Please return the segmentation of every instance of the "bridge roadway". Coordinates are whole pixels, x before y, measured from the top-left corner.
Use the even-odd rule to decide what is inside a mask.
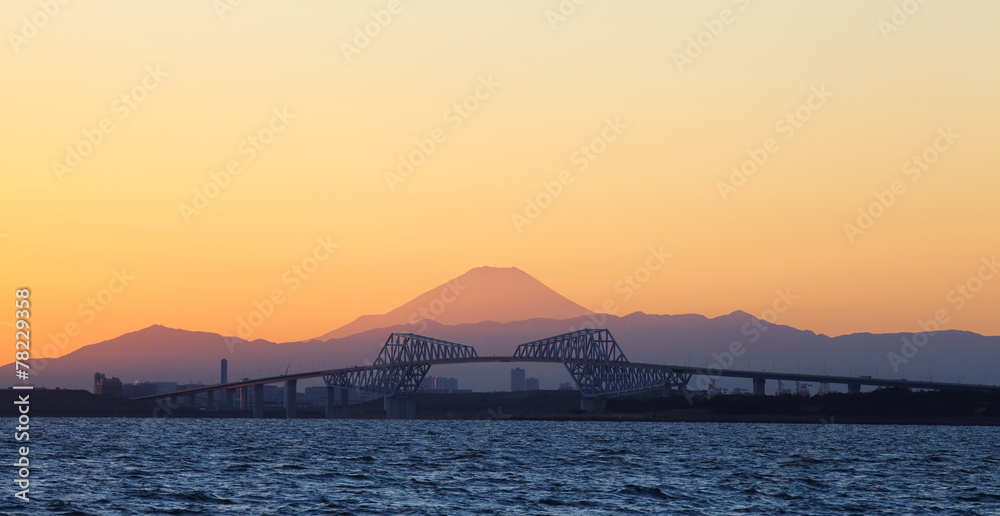
[[[225,394],[224,400],[226,408],[232,408],[232,395],[239,389],[255,388],[256,399],[262,399],[264,384],[286,383],[286,409],[289,416],[294,417],[295,388],[298,380],[375,370],[413,366],[488,363],[557,363],[569,365],[579,364],[614,367],[626,366],[638,370],[657,370],[698,376],[742,378],[753,380],[753,394],[764,395],[764,381],[792,381],[848,385],[848,392],[859,392],[862,386],[898,387],[936,390],[947,389],[962,389],[985,390],[1000,389],[1000,386],[991,385],[897,379],[873,378],[866,376],[848,376],[723,369],[648,363],[622,362],[507,356],[486,356],[428,360],[352,367],[290,374],[218,384],[134,398],[138,400],[155,400],[168,398],[175,403],[178,397],[187,396],[192,403],[196,394],[209,393],[209,402],[213,401],[211,393],[222,390]],[[335,386],[328,386],[327,409],[329,415],[333,409]],[[256,417],[263,416],[262,407],[258,406],[254,411]],[[341,393],[341,404],[346,404],[346,391]]]

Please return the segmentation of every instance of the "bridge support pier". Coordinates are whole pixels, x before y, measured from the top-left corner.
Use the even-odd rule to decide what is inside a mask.
[[[384,406],[386,414],[386,419],[416,419],[416,401],[411,398],[400,398],[384,397]]]
[[[214,397],[215,391],[207,391],[206,396],[206,405],[209,409],[214,408]]]
[[[859,383],[848,383],[848,393],[851,394],[856,394],[861,392],[861,384]]]
[[[175,406],[174,407],[178,406],[178,399],[177,395],[171,395],[169,398],[171,406]]]
[[[253,418],[263,418],[264,414],[264,406],[263,402],[264,394],[264,384],[256,384],[254,387],[253,414]]]
[[[765,395],[765,386],[766,378],[752,378],[753,386],[753,395],[757,396],[761,396]]]
[[[235,390],[233,389],[225,389],[223,393],[223,408],[226,410],[232,410],[233,406]]]
[[[285,385],[285,399],[286,419],[295,419],[297,415],[297,380],[286,380]]]
[[[240,388],[240,409],[244,410],[248,410],[250,408],[249,401],[249,386],[244,387]]]
[[[599,412],[603,412],[606,407],[607,399],[603,398],[585,398],[587,397],[581,399],[580,406],[583,411],[590,413]]]
[[[327,386],[326,393],[326,419],[347,418],[348,404],[349,404],[348,395],[348,388],[333,386]]]
[[[337,387],[327,385],[326,392],[325,415],[326,419],[334,419],[336,416],[336,407],[335,403],[336,399],[336,394],[338,394],[340,389]]]
[[[688,397],[688,390],[686,384],[679,385],[671,385],[667,384],[662,386],[661,396],[665,398],[669,397],[678,396]]]

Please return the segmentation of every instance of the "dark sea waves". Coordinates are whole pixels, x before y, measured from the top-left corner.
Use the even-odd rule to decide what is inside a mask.
[[[4,514],[779,514],[1000,514],[1000,428],[904,426],[564,422],[119,419],[36,419],[31,420],[32,500],[26,504],[13,497],[14,485],[9,479],[0,510]],[[11,432],[7,440],[8,465],[17,453]],[[5,476],[12,479],[17,469],[9,465]]]

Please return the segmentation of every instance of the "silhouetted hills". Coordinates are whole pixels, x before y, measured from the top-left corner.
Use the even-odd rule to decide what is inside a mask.
[[[410,332],[471,345],[482,355],[511,355],[518,344],[587,327],[610,329],[630,361],[738,369],[849,375],[1000,384],[994,365],[1000,363],[1000,337],[988,337],[965,331],[943,331],[932,334],[880,334],[862,333],[833,337],[778,324],[768,324],[741,310],[715,318],[692,314],[656,315],[637,312],[623,316],[593,314],[516,268],[478,267],[423,294],[387,314],[362,317],[316,340],[278,344],[264,340],[245,341],[212,333],[174,329],[156,325],[76,350],[62,358],[32,360],[31,381],[36,386],[91,389],[95,371],[118,377],[124,382],[147,381],[218,384],[220,359],[229,360],[229,380],[370,364],[391,332]],[[435,367],[429,375],[458,377],[462,389],[505,390],[509,387],[509,367],[495,364]],[[528,376],[540,378],[542,388],[554,388],[571,378],[559,364],[523,364]],[[0,368],[7,386],[14,380],[13,364]],[[737,380],[723,380],[719,386],[745,386]]]
[[[734,369],[757,369],[825,373],[928,379],[974,383],[998,383],[994,367],[1000,360],[1000,338],[959,331],[939,331],[898,371],[892,370],[887,353],[900,353],[904,338],[912,339],[914,334],[859,334],[831,337],[782,325],[768,325],[743,312],[712,318],[696,315],[656,315],[633,313],[622,317],[598,314],[561,320],[539,318],[503,323],[491,321],[452,325],[428,322],[422,334],[475,346],[480,355],[509,355],[517,344],[589,326],[608,327],[631,361],[678,364],[711,365]],[[264,340],[236,341],[231,351],[224,336],[155,326],[85,347],[58,359],[34,362],[32,381],[39,386],[91,389],[94,372],[99,371],[127,382],[135,380],[218,383],[220,358],[229,360],[229,379],[281,374],[288,368],[291,372],[370,364],[391,332],[413,332],[412,325],[398,325],[364,332],[339,339],[278,344]],[[509,385],[509,369],[517,364],[434,367],[429,375],[459,377],[460,387],[481,390],[506,390]],[[543,388],[554,388],[570,378],[558,364],[523,364],[529,376],[541,378]],[[736,341],[743,351],[739,356],[727,355]],[[4,378],[13,379],[12,365],[2,367]],[[721,385],[742,385],[730,379]],[[764,325],[764,332],[751,330]]]

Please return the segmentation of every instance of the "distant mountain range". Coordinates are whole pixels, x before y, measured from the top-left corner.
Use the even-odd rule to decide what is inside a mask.
[[[932,335],[860,333],[833,338],[781,325],[769,325],[742,311],[714,318],[697,315],[651,315],[638,312],[623,317],[591,313],[519,270],[482,267],[471,271],[425,293],[385,315],[364,316],[315,340],[279,344],[263,340],[235,342],[218,334],[153,326],[79,349],[61,358],[32,361],[33,385],[91,389],[95,371],[118,377],[125,381],[169,381],[212,384],[219,382],[219,360],[228,359],[230,380],[365,364],[374,359],[390,332],[411,332],[475,346],[480,355],[510,355],[517,344],[586,327],[608,327],[631,361],[715,366],[724,368],[863,375],[1000,384],[995,365],[1000,363],[1000,339],[962,331],[943,331]],[[509,386],[509,367],[493,364],[435,367],[429,375],[458,377],[461,389],[506,390]],[[543,389],[571,380],[561,365],[525,364],[527,375],[539,378]],[[11,364],[0,368],[7,387],[14,376]],[[927,338],[922,348],[905,344],[915,339]],[[729,380],[719,385],[739,386],[738,380]],[[729,352],[733,349],[743,350],[737,357]]]

